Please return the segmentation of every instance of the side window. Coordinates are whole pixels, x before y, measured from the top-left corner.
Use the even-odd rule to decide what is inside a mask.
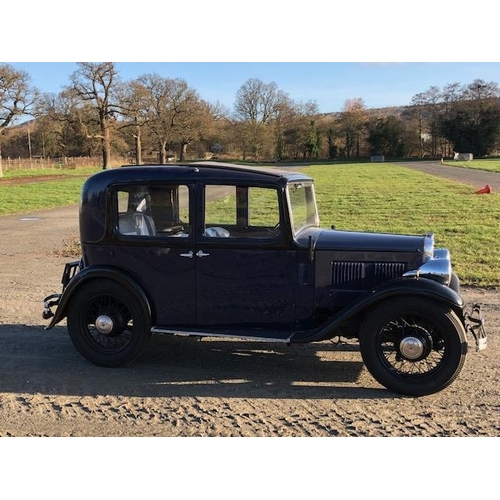
[[[231,237],[231,229],[233,233],[237,225],[237,208],[236,187],[224,185],[206,185],[205,190],[204,223],[204,230],[203,235],[208,237],[223,238]]]
[[[278,194],[276,190],[267,188],[254,187],[250,187],[248,191],[249,193],[248,199],[249,211],[249,227],[259,227],[274,228],[279,224],[280,220]]]
[[[189,188],[184,185],[136,185],[127,187],[121,187],[116,190],[117,224],[118,232],[123,235],[130,236],[165,237],[165,236],[186,237],[190,235]]]
[[[218,238],[274,238],[280,235],[280,216],[278,191],[273,188],[251,186],[205,185],[204,236]]]

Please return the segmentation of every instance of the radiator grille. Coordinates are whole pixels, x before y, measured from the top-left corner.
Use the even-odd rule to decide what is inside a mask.
[[[363,290],[370,289],[386,281],[397,278],[402,276],[406,269],[405,263],[397,263],[391,262],[387,263],[361,262],[332,262],[332,285],[334,289]]]

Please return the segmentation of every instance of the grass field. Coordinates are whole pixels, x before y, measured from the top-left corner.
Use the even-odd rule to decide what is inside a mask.
[[[300,169],[315,179],[318,205],[322,227],[329,227],[333,224],[339,229],[416,234],[435,233],[436,244],[450,249],[453,265],[463,284],[490,287],[500,287],[500,196],[495,193],[487,195],[476,195],[468,186],[445,179],[441,179],[412,170],[389,164],[363,163],[359,164],[307,166]],[[0,186],[0,215],[19,213],[77,203],[85,177],[99,169],[82,170],[76,169],[67,178],[50,181]],[[37,175],[48,175],[46,171]]]
[[[18,179],[25,181],[18,184],[0,184],[0,215],[22,213],[35,210],[51,208],[78,203],[82,186],[87,177],[101,170],[100,168],[83,168],[85,169],[66,170],[56,169],[30,170],[24,171],[18,170],[6,172],[3,178],[7,181]],[[54,176],[54,180],[37,182],[35,178],[40,176],[45,177]],[[65,174],[65,178],[59,178],[60,174]],[[29,182],[29,178],[33,178],[33,182]]]
[[[67,176],[87,176],[92,174],[101,170],[101,167],[87,167],[83,168],[77,168],[73,169],[65,168],[43,168],[23,170],[19,169],[15,169],[4,171],[4,179],[6,180],[43,176],[42,177],[52,176],[57,177],[62,175]]]

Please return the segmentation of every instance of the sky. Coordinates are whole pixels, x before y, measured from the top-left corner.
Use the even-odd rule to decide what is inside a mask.
[[[347,99],[361,98],[367,108],[408,105],[415,94],[426,91],[430,86],[444,87],[448,83],[468,84],[477,78],[500,83],[500,54],[498,50],[497,21],[487,0],[477,0],[467,12],[448,1],[420,0],[417,6],[397,0],[352,0],[347,3],[330,5],[321,0],[274,2],[270,0],[253,0],[252,4],[228,3],[222,0],[192,0],[187,4],[158,3],[153,0],[141,0],[139,9],[116,9],[114,2],[87,0],[85,7],[59,0],[24,0],[22,18],[17,5],[2,5],[2,44],[0,58],[31,75],[33,85],[45,92],[59,92],[77,68],[76,61],[115,61],[121,77],[126,80],[148,73],[183,79],[205,100],[233,108],[236,92],[251,77],[267,83],[273,82],[296,102],[315,101],[321,113],[340,112]]]
[[[274,82],[296,102],[315,101],[321,113],[339,112],[348,99],[361,98],[367,108],[408,105],[415,94],[426,91],[431,85],[441,88],[450,83],[470,84],[475,78],[500,83],[500,63],[460,62],[449,63],[429,62],[398,62],[394,63],[360,62],[117,62],[116,67],[122,80],[134,79],[143,74],[154,73],[166,77],[183,79],[198,92],[201,98],[213,103],[217,102],[232,110],[238,89],[250,78],[257,78],[266,83]],[[70,75],[79,68],[76,62],[10,62],[15,68],[24,70],[30,74],[32,84],[43,92],[57,93],[70,82]]]

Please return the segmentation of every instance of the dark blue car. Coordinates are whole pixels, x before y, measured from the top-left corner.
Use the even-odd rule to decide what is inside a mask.
[[[467,331],[474,337],[478,350],[487,346],[479,305],[474,305],[469,315],[460,294],[458,277],[452,271],[448,250],[435,248],[433,235],[412,236],[341,231],[320,227],[312,178],[296,171],[203,162],[187,164],[130,166],[104,171],[89,178],[83,187],[80,211],[81,260],[66,264],[63,276],[63,292],[46,297],[44,318],[51,318],[49,329],[66,317],[69,334],[77,350],[88,360],[100,366],[122,366],[141,355],[152,333],[259,339],[272,342],[297,343],[317,342],[339,336],[358,340],[363,361],[375,379],[391,391],[416,396],[438,392],[457,378],[463,366],[467,350]]]

